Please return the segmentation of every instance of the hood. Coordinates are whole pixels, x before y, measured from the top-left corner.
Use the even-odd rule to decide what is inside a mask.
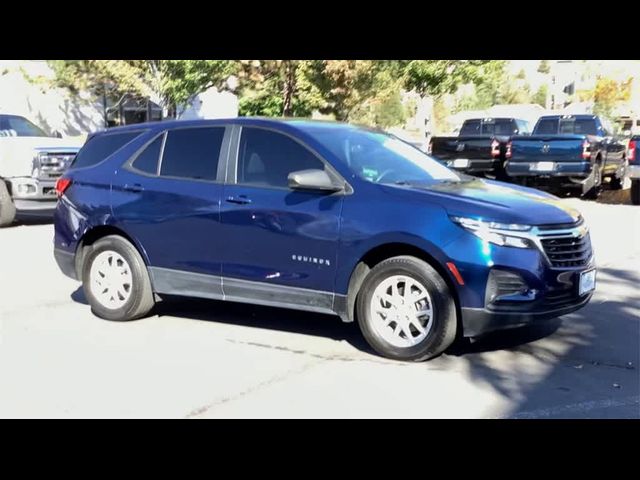
[[[386,188],[409,190],[441,206],[451,215],[466,216],[504,223],[514,223],[532,225],[567,223],[575,222],[579,218],[580,213],[555,196],[533,189],[478,178],[461,182],[444,182],[428,185],[389,186]]]
[[[30,176],[32,171],[34,154],[38,151],[47,151],[51,150],[76,152],[81,148],[85,141],[85,137],[71,137],[67,138],[45,137],[0,137],[0,177]]]

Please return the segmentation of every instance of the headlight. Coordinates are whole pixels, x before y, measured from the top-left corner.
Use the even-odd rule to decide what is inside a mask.
[[[534,246],[531,241],[523,236],[518,235],[518,233],[529,231],[532,227],[529,225],[515,224],[508,224],[484,221],[476,219],[464,217],[451,216],[450,218],[456,223],[484,241],[501,246],[506,246],[520,248],[530,248]],[[513,232],[513,234],[508,233]]]

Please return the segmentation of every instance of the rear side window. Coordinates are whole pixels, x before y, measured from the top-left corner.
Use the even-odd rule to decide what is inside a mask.
[[[155,175],[157,172],[158,164],[164,135],[160,135],[139,154],[133,162],[132,165],[134,168],[143,172]]]
[[[510,120],[497,120],[493,122],[484,123],[482,127],[482,134],[507,136],[515,134],[516,127],[515,123]]]
[[[104,160],[128,143],[141,134],[140,130],[135,132],[127,132],[112,134],[99,135],[92,138],[83,146],[76,156],[72,166],[76,168],[86,167],[94,165]]]
[[[541,119],[537,125],[535,131],[536,134],[558,134],[558,119]]]
[[[167,176],[215,181],[217,177],[217,170],[225,129],[224,127],[200,127],[196,128],[182,128],[168,131],[161,164],[161,176]]]
[[[464,122],[462,127],[460,131],[460,136],[467,135],[479,135],[480,133],[481,124],[480,120],[468,120]]]

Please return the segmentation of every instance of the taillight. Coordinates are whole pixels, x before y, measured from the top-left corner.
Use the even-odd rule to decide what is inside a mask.
[[[495,139],[494,139],[491,144],[491,153],[492,157],[499,157],[500,153],[500,143]]]
[[[582,145],[582,158],[586,160],[586,159],[590,159],[591,155],[590,148],[590,143],[586,140],[585,140]]]
[[[630,163],[635,163],[637,159],[636,158],[636,153],[637,145],[636,140],[630,140],[628,146],[627,158]]]
[[[58,198],[60,198],[68,188],[71,185],[72,181],[70,178],[66,177],[60,177],[56,182],[55,186],[55,190]]]
[[[513,142],[509,141],[506,146],[506,150],[505,155],[506,159],[511,158],[512,154],[512,143]]]

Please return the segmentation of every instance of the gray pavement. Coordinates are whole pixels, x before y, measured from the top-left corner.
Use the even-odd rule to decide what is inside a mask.
[[[0,418],[87,418],[321,417],[532,418],[640,418],[640,207],[628,206],[628,192],[607,192],[598,203],[566,199],[584,213],[590,225],[599,268],[597,291],[588,307],[544,326],[498,333],[453,350],[430,362],[409,365],[374,356],[361,338],[357,326],[344,324],[336,317],[255,306],[188,299],[171,299],[158,307],[156,316],[125,324],[105,321],[92,316],[78,283],[61,275],[52,257],[52,224],[31,222],[0,231]]]

